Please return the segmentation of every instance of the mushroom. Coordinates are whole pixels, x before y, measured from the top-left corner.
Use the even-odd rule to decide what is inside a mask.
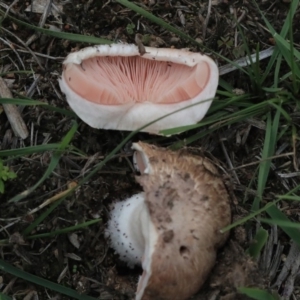
[[[214,61],[208,56],[183,50],[160,48],[145,47],[145,52],[140,53],[138,46],[131,44],[111,44],[88,47],[68,55],[64,62],[62,77],[59,81],[61,90],[65,93],[67,101],[76,114],[86,123],[92,127],[96,128],[126,130],[135,130],[159,118],[178,110],[183,109],[148,126],[143,131],[157,133],[161,130],[181,126],[194,124],[200,121],[205,115],[211,104],[216,92],[219,77],[218,68]],[[196,107],[184,108],[199,103]]]
[[[148,300],[152,299],[163,300],[182,300],[187,299],[198,291],[206,279],[215,263],[217,249],[223,245],[228,237],[228,233],[221,233],[220,229],[230,224],[231,218],[230,199],[225,186],[215,167],[207,157],[189,154],[184,150],[175,152],[140,142],[132,144],[135,151],[135,162],[142,175],[135,177],[145,191],[116,204],[111,212],[111,217],[105,234],[110,238],[111,244],[122,260],[127,262],[130,267],[141,262],[143,273],[139,280],[136,295],[136,300]]]

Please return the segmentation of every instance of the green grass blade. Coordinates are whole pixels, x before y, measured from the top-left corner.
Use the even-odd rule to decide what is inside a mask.
[[[285,200],[296,201],[300,201],[300,196],[293,196],[286,195],[282,196],[276,196],[281,198],[279,199]]]
[[[282,58],[280,55],[279,49],[276,47],[275,46],[273,53],[270,58],[269,61],[269,62],[264,72],[261,76],[261,84],[263,85],[264,82],[269,75],[276,61],[276,67],[278,70],[277,69],[277,73],[275,69],[274,80],[274,82],[276,78],[278,82],[278,74],[280,69]],[[275,87],[279,86],[277,84],[273,86]]]
[[[13,266],[1,259],[0,260],[0,270],[22,279],[33,283],[57,292],[68,296],[72,299],[87,300],[95,300],[97,299],[86,295],[85,295],[77,293],[76,291],[61,285],[55,283],[24,271]]]
[[[224,113],[223,117],[217,116],[219,117],[213,116],[207,117],[200,122],[196,124],[178,127],[164,130],[160,131],[160,134],[167,135],[177,134],[194,129],[198,128],[215,123],[220,124],[220,126],[216,126],[215,129],[216,130],[224,126],[235,123],[265,112],[265,110],[269,108],[270,101],[281,102],[277,99],[273,99],[275,100],[270,100],[259,103],[254,105],[252,104],[244,109],[233,113]],[[229,106],[229,102],[225,102],[220,105],[218,109],[213,108],[212,111],[219,110],[223,107]],[[232,103],[236,101],[236,99],[231,102]]]
[[[238,287],[238,292],[247,296],[253,299],[260,300],[279,300],[281,299],[277,296],[273,295],[267,291],[255,288],[250,288],[240,287],[239,289]]]
[[[291,14],[289,14],[290,20],[289,32],[290,48],[290,59],[292,75],[293,90],[294,94],[297,94],[299,90],[299,88],[296,83],[297,82],[296,75],[299,79],[299,68],[294,59],[294,52],[298,50],[294,49],[294,40],[293,33],[292,18]]]
[[[287,53],[291,53],[291,48],[294,54],[292,58],[288,57],[288,59],[289,61],[294,59],[295,56],[299,61],[300,59],[300,53],[295,47],[294,48],[292,43],[287,41],[281,36],[277,33],[276,34],[275,32],[274,37],[280,48],[280,49],[284,49],[286,52]]]
[[[292,0],[291,2],[290,9],[287,16],[281,31],[280,34],[281,36],[285,38],[287,35],[291,26],[292,26],[292,21],[299,6],[299,0]]]
[[[190,36],[178,29],[159,18],[148,12],[142,8],[135,4],[129,1],[125,0],[117,0],[117,2],[130,9],[143,16],[148,19],[154,23],[155,23],[169,31],[174,33],[180,37],[189,41],[198,46],[202,47],[202,45],[197,42]]]
[[[262,155],[261,159],[264,160],[261,164],[260,165],[258,177],[258,183],[257,192],[258,196],[255,200],[252,207],[253,210],[257,210],[259,206],[259,201],[261,201],[261,199],[267,180],[271,164],[271,160],[265,160],[269,156],[271,144],[270,142],[272,138],[272,122],[271,113],[268,113],[268,115],[266,125],[266,130],[263,149],[262,151]]]
[[[57,201],[56,201],[45,211],[37,218],[23,231],[23,235],[25,236],[30,234],[37,226],[45,220],[47,216],[51,214],[53,210],[61,204],[66,197],[70,195],[72,191],[71,191],[63,197]]]
[[[242,39],[249,61],[248,72],[248,74],[252,83],[253,88],[260,87],[258,88],[262,88],[258,85],[257,79],[258,81],[261,77],[259,73],[259,49],[257,49],[256,54],[256,62],[254,63],[252,58],[250,50],[248,44],[247,40],[240,25],[238,21],[236,20],[237,27],[240,35]]]
[[[278,93],[282,92],[282,88],[278,88],[277,86],[277,88],[273,87],[265,87],[261,88],[266,92],[271,93]]]
[[[82,223],[72,226],[50,232],[33,235],[27,237],[27,239],[48,238],[56,235],[65,234],[71,232],[80,230],[97,223],[101,221],[103,219],[94,219],[96,220],[92,220]]]
[[[0,300],[14,300],[12,298],[0,292]]]
[[[292,70],[293,73],[293,69],[295,73],[298,77],[299,79],[299,68],[297,64],[295,62],[295,56],[299,61],[300,59],[300,52],[296,49],[294,48],[292,43],[288,42],[279,35],[276,32],[274,35],[274,39],[276,40],[277,46],[284,57],[286,61]]]
[[[90,36],[77,34],[62,32],[58,31],[50,30],[35,26],[19,20],[9,15],[6,16],[6,17],[21,25],[34,30],[41,33],[58,38],[72,41],[85,43],[100,44],[112,44],[113,42],[109,40],[95,37],[94,36]],[[0,10],[0,14],[5,15],[4,11]]]
[[[268,238],[268,231],[260,227],[256,234],[250,246],[246,252],[252,257],[255,259],[256,259],[259,257],[260,253],[266,242]]]
[[[0,104],[7,104],[24,105],[24,106],[27,105],[31,106],[34,105],[49,105],[45,103],[40,101],[28,99],[14,98],[0,98]]]
[[[271,160],[268,160],[267,158],[274,155],[277,141],[277,137],[281,112],[280,110],[277,110],[274,119],[272,123],[271,113],[268,114],[266,125],[266,130],[263,149],[262,152],[262,161],[260,165],[258,177],[257,190],[257,196],[254,200],[252,206],[252,210],[255,211],[259,208],[259,204],[262,198],[263,193],[266,185],[270,170],[271,164]]]
[[[247,216],[239,220],[238,220],[231,224],[221,229],[221,233],[224,233],[240,225],[241,225],[257,216],[263,212],[264,212],[276,204],[280,201],[280,199],[276,200],[277,201],[267,203],[265,206],[255,212],[251,213]]]
[[[227,119],[221,122],[217,122],[220,123],[216,126],[212,126],[204,131],[191,136],[187,138],[183,141],[179,141],[173,144],[172,146],[172,150],[179,149],[192,143],[212,133],[225,126],[236,123],[242,121],[243,121],[251,117],[262,114],[265,110],[261,110],[259,111],[255,111],[250,114],[240,115],[236,116],[233,118],[227,117]],[[199,125],[198,127],[205,126],[203,125]],[[177,129],[180,130],[180,129],[181,128]],[[201,124],[203,123],[198,123]]]
[[[277,59],[274,72],[274,82],[272,86],[272,87],[276,89],[277,87],[278,89],[278,84],[280,80],[280,70],[282,62],[282,54],[277,51],[278,52],[277,57]],[[278,50],[278,48],[275,49]]]
[[[43,106],[43,108],[48,109],[48,110],[58,112],[64,115],[72,117],[77,117],[77,115],[72,111],[49,105],[49,104],[39,101],[30,99],[12,98],[0,98],[0,104],[11,104],[27,106]]]
[[[15,202],[20,201],[20,200],[25,198],[26,197],[35,190],[38,186],[44,182],[54,170],[56,167],[60,159],[63,150],[65,150],[70,142],[75,133],[77,129],[78,125],[75,121],[72,127],[62,141],[59,147],[53,155],[46,171],[43,175],[42,177],[36,184],[25,191],[15,196],[7,202],[10,202],[8,203]]]
[[[286,18],[283,26],[281,30],[280,35],[285,39],[289,31],[290,26],[292,25],[291,23],[299,5],[299,2],[300,0],[292,0],[291,2],[290,9]],[[276,31],[275,30],[273,27],[269,22],[262,11],[260,9],[256,1],[253,1],[254,4],[260,13],[266,25],[272,34],[275,34]]]
[[[68,187],[68,189],[59,200],[57,200],[46,210],[37,218],[24,230],[22,234],[25,236],[29,234],[42,222],[43,222],[50,213],[63,202],[66,197],[70,195],[73,190],[73,185],[69,184]]]
[[[246,222],[247,221],[252,219],[257,216],[263,212],[267,211],[269,214],[269,209],[273,216],[279,215],[279,220],[280,218],[280,214],[277,214],[277,210],[272,210],[273,207],[280,201],[289,197],[299,197],[297,196],[291,195],[294,194],[300,190],[300,185],[299,185],[294,188],[284,195],[281,195],[277,196],[277,200],[268,203],[262,208],[255,212],[251,213],[247,216],[223,228],[221,231],[223,233],[230,230],[231,229]],[[284,221],[288,221],[287,217],[281,219]]]
[[[271,225],[277,225],[281,227],[292,228],[300,229],[300,223],[293,222],[289,220],[288,221],[280,220],[273,220],[264,218],[260,218],[259,220],[264,223]],[[300,230],[299,233],[297,234],[300,234]]]
[[[46,145],[42,145],[27,147],[18,149],[2,150],[0,152],[0,157],[11,157],[23,155],[29,155],[35,153],[39,153],[47,151],[52,151],[57,150],[60,146],[60,144],[44,144]]]
[[[219,78],[219,86],[221,87],[228,92],[230,92],[232,95],[232,90],[234,89],[232,85],[231,85],[223,79],[221,78]]]
[[[146,124],[134,131],[133,131],[127,135],[128,136],[121,141],[105,158],[105,159],[96,165],[95,166],[89,173],[89,174],[84,177],[79,183],[77,187],[77,188],[86,182],[95,174],[111,159],[112,159],[115,154],[131,139],[139,132],[150,125],[169,116],[181,111],[189,107],[194,106],[195,106],[201,103],[201,102],[194,104],[177,110],[163,116],[154,120],[153,121]]]
[[[288,217],[275,206],[271,206],[273,207],[269,207],[266,211],[269,215],[274,221],[275,223],[277,222],[278,224],[285,233],[295,242],[300,246],[300,231],[297,229],[292,227],[288,227],[284,225],[279,225],[283,222],[287,223],[291,223],[291,222]]]
[[[292,121],[292,117],[291,119],[290,113],[287,112],[282,106],[277,104],[274,102],[270,102],[270,105],[274,107],[277,111],[279,111],[282,116],[286,119],[287,123],[293,122]],[[285,125],[287,125],[286,123]]]
[[[21,193],[15,196],[8,201],[9,203],[16,202],[17,202],[25,198],[29,195],[39,186],[45,181],[54,170],[56,167],[60,159],[61,154],[55,153],[52,157],[52,158],[48,167],[46,171],[43,175],[41,179],[34,185],[28,189]]]
[[[288,32],[291,25],[291,20],[293,20],[293,18],[296,12],[299,5],[299,0],[292,0],[289,12],[282,28],[280,32],[280,35],[283,39],[286,38]],[[264,74],[261,82],[264,82],[267,77],[269,74],[275,62],[277,62],[277,68],[279,67],[280,69],[281,61],[276,60],[278,59],[279,52],[280,54],[278,47],[275,47],[274,51],[269,61],[268,65]],[[261,10],[260,9],[256,1],[252,1],[260,13],[266,24],[268,28],[273,35],[276,33],[274,28],[273,27],[268,21]],[[275,81],[276,84],[276,77],[278,80],[278,73],[276,76],[276,71],[274,75]],[[277,84],[273,86],[277,87]]]

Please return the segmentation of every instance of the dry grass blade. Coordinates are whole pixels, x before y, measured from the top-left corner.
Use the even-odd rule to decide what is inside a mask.
[[[257,62],[256,57],[257,59],[257,53],[253,54],[249,57],[248,56],[241,58],[238,59],[234,61],[235,65],[234,65],[230,63],[223,66],[219,67],[219,71],[220,75],[224,75],[229,73],[238,69],[237,65],[241,67],[243,67],[248,66]],[[273,56],[272,55],[274,51],[274,47],[268,47],[270,48],[260,51],[258,54],[259,61],[263,60],[271,56]]]
[[[37,207],[31,210],[26,214],[28,215],[33,214],[37,212],[43,208],[47,206],[65,196],[77,186],[77,184],[76,182],[72,182],[68,184],[68,186],[67,190],[61,192],[48,199],[41,204]]]
[[[84,295],[81,295],[74,290],[52,282],[37,276],[35,276],[20,269],[12,266],[10,265],[6,262],[1,259],[0,260],[0,270],[7,273],[11,274],[19,278],[22,278],[33,283],[39,285],[43,285],[41,286],[46,287],[54,291],[56,291],[66,295],[74,299],[85,300],[95,300],[95,298]]]
[[[28,137],[29,133],[26,125],[20,113],[15,105],[11,104],[3,104],[4,109],[11,126],[16,136],[21,138],[24,139]],[[3,98],[12,98],[12,95],[4,80],[0,77],[0,97]]]

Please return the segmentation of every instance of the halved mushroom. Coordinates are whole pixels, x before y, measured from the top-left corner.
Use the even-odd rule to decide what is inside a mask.
[[[198,291],[204,282],[215,263],[217,249],[225,243],[229,233],[223,234],[219,230],[231,223],[230,199],[224,184],[215,167],[207,158],[200,156],[195,156],[182,151],[174,152],[140,142],[133,144],[133,149],[136,149],[135,162],[142,174],[136,178],[145,191],[117,204],[112,211],[106,234],[111,238],[111,246],[120,254],[120,258],[125,261],[131,266],[141,261],[143,273],[139,280],[136,296],[136,300],[143,300],[158,299],[162,300],[187,299]]]
[[[69,105],[82,120],[92,127],[97,128],[127,130],[135,130],[148,123],[175,111],[197,103],[201,104],[183,110],[156,122],[143,130],[152,133],[157,133],[161,130],[181,126],[195,124],[203,118],[208,110],[215,95],[218,84],[219,75],[217,66],[212,59],[207,56],[183,50],[145,47],[146,53],[140,54],[138,46],[130,44],[113,44],[85,48],[77,52],[69,54],[65,61],[61,80],[59,80],[61,90],[65,93]]]

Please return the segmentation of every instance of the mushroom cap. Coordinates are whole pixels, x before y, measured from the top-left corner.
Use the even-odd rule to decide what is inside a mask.
[[[139,281],[135,300],[148,300],[153,299],[170,300],[178,299],[182,300],[187,299],[198,291],[204,282],[215,263],[217,249],[225,243],[229,233],[222,234],[219,230],[231,223],[230,199],[225,186],[214,165],[206,157],[190,155],[185,151],[174,152],[140,142],[133,145],[133,149],[137,150],[136,159],[137,164],[142,172],[136,179],[144,189],[145,199],[151,222],[154,227],[157,236],[155,241],[151,240],[152,246],[148,247],[146,239],[146,248],[142,263],[143,274]]]
[[[140,54],[138,46],[130,44],[113,44],[88,47],[76,52],[69,54],[65,61],[61,80],[59,80],[60,88],[65,94],[69,105],[82,120],[92,127],[96,128],[126,130],[135,130],[146,124],[177,110],[182,110],[150,125],[141,131],[157,133],[161,130],[181,126],[194,124],[200,121],[205,115],[211,104],[216,92],[219,77],[218,68],[213,60],[208,56],[183,50],[160,48],[145,47],[146,53]],[[199,103],[196,107],[183,108]]]

